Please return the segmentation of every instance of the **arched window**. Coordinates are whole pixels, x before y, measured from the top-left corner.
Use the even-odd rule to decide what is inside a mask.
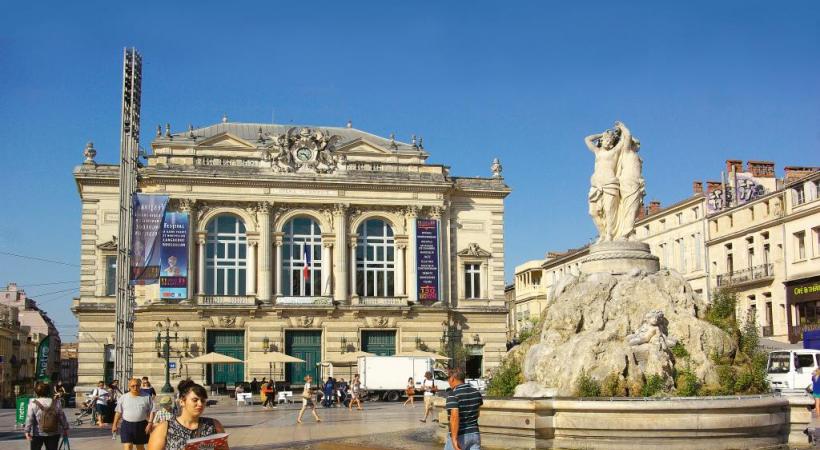
[[[283,284],[283,295],[288,296],[318,296],[322,294],[322,271],[321,262],[322,258],[321,231],[319,224],[309,218],[294,218],[284,226],[284,239],[282,253],[282,271],[281,277]]]
[[[206,253],[205,292],[208,295],[224,295],[233,296],[246,295],[246,256],[247,246],[246,229],[242,220],[232,215],[218,215],[210,221],[207,226]]]
[[[366,221],[360,225],[357,231],[358,238],[356,252],[356,291],[359,296],[366,297],[390,297],[394,295],[395,262],[395,253],[394,234],[392,229],[384,220],[372,219]]]

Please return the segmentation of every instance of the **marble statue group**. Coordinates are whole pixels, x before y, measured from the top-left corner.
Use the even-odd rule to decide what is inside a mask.
[[[640,146],[639,140],[633,136],[628,128],[622,122],[616,122],[614,128],[585,138],[586,146],[595,154],[595,162],[588,199],[589,205],[589,212],[599,233],[598,243],[608,241],[629,240],[633,232],[635,220],[645,194],[645,184],[642,174],[642,162],[637,153]]]

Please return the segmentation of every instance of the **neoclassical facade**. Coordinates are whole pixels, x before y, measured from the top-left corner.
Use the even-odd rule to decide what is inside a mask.
[[[231,382],[268,376],[272,366],[262,360],[269,351],[282,351],[308,361],[275,370],[288,381],[299,382],[305,373],[316,373],[316,362],[340,360],[345,353],[358,350],[387,355],[419,348],[433,351],[463,345],[471,375],[481,377],[498,365],[505,350],[504,253],[504,199],[511,191],[502,178],[500,163],[494,162],[490,178],[451,177],[447,166],[426,163],[429,156],[419,141],[404,143],[351,128],[322,128],[224,122],[175,134],[159,128],[140,174],[139,192],[169,195],[168,211],[189,212],[187,299],[162,300],[158,285],[136,286],[134,373],[158,380],[164,375],[164,360],[157,356],[156,324],[168,318],[179,324],[178,339],[171,344],[175,376],[187,375],[205,382]],[[79,386],[87,386],[111,375],[113,349],[118,207],[118,166],[94,163],[92,154],[74,173],[82,203],[81,291],[72,308],[79,321]],[[438,268],[419,260],[418,227],[437,228]],[[236,357],[245,363],[206,369],[184,363],[187,358],[213,351]],[[418,270],[438,278],[437,301],[424,301],[431,284],[418,285]]]

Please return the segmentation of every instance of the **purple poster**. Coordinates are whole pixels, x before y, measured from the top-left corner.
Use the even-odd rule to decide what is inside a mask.
[[[431,303],[439,301],[439,269],[438,246],[438,221],[434,219],[417,219],[416,224],[417,233],[416,236],[416,250],[418,299],[424,303]]]
[[[160,274],[160,231],[169,197],[165,195],[135,194],[133,200],[132,245],[131,272],[131,284],[140,285],[157,284]]]
[[[160,298],[165,299],[187,299],[188,245],[188,213],[180,212],[165,212],[161,234],[160,289]]]

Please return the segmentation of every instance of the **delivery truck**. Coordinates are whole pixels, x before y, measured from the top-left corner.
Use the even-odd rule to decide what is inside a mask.
[[[413,377],[417,392],[423,392],[422,385],[425,373],[429,371],[432,373],[437,389],[443,391],[449,388],[446,372],[433,366],[435,362],[432,358],[420,357],[388,356],[363,356],[358,358],[358,368],[362,385],[368,392],[371,399],[376,398],[387,401],[397,401],[404,395],[407,385],[408,378]]]

